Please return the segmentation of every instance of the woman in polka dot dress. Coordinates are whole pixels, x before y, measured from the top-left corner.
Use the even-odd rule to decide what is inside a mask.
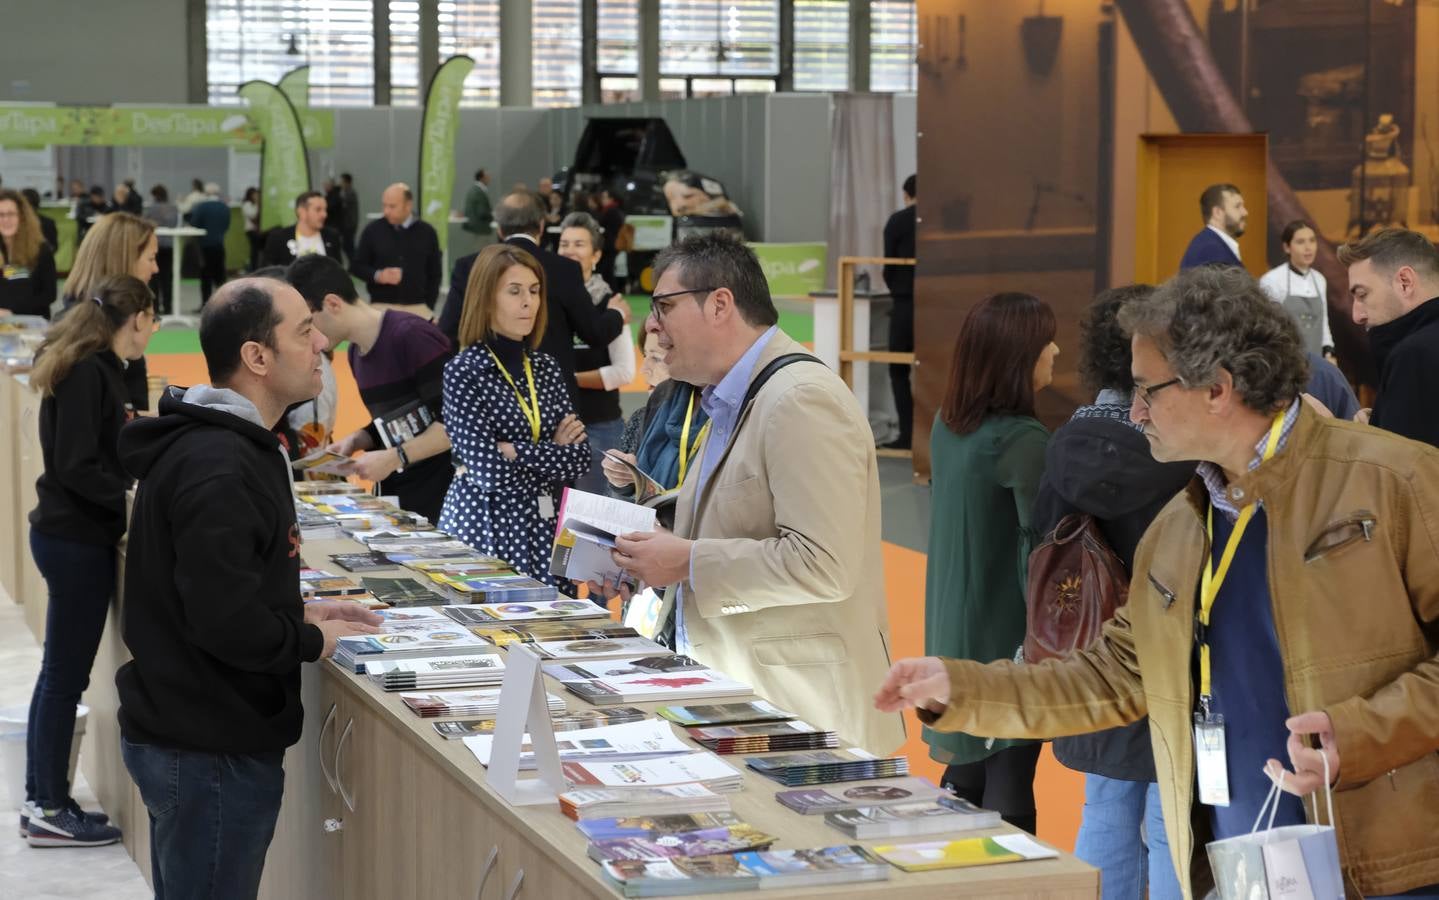
[[[549,559],[556,526],[555,513],[563,485],[587,472],[591,458],[584,428],[575,415],[559,366],[550,355],[535,352],[546,325],[544,272],[531,254],[510,245],[494,244],[481,252],[469,275],[459,333],[461,352],[444,367],[443,413],[457,468],[437,525],[484,553],[509,561],[516,571],[572,591],[572,585],[549,574]]]

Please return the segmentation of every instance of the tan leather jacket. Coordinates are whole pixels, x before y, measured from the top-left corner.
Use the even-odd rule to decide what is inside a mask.
[[[1395,893],[1439,883],[1439,544],[1439,450],[1371,428],[1319,417],[1304,406],[1285,450],[1228,486],[1234,502],[1263,501],[1267,517],[1269,587],[1290,712],[1324,710],[1332,719],[1341,758],[1335,813],[1342,866],[1350,896]],[[1162,510],[1138,547],[1128,605],[1106,627],[1102,641],[1089,651],[1031,666],[946,661],[952,682],[951,704],[933,727],[996,737],[1045,738],[1113,727],[1148,714],[1166,825],[1176,871],[1192,873],[1187,890],[1200,897],[1211,882],[1204,845],[1210,837],[1206,814],[1195,802],[1192,718],[1196,692],[1192,672],[1193,630],[1200,572],[1209,548],[1203,519],[1209,497],[1198,478]],[[1310,822],[1319,813],[1306,801]]]

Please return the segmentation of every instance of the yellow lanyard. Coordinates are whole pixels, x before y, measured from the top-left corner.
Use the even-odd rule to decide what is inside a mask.
[[[531,405],[526,404],[515,381],[505,368],[495,353],[490,348],[486,347],[502,375],[512,388],[516,399],[526,420],[530,425],[533,443],[538,443],[540,438],[540,411],[535,383],[528,353],[524,355],[523,360],[524,370],[528,383]]]
[[[1207,638],[1207,630],[1213,605],[1231,564],[1243,535],[1254,513],[1254,503],[1249,503],[1242,508],[1224,549],[1216,572],[1213,565],[1213,504],[1211,500],[1206,522],[1210,545],[1209,554],[1202,573],[1201,588],[1201,603],[1198,615],[1201,628],[1199,638],[1200,662],[1200,701],[1203,712],[1207,717],[1211,694],[1211,672],[1210,649]],[[1274,419],[1262,457],[1263,462],[1270,460],[1276,451],[1287,411],[1281,411]]]
[[[678,491],[684,482],[689,462],[698,451],[709,428],[710,422],[706,421],[695,438],[694,447],[689,447],[689,437],[693,414],[697,400],[697,395],[692,392],[680,436],[678,481],[674,490]]]

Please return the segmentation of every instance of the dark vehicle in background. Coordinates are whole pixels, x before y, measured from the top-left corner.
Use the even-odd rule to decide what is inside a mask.
[[[577,196],[593,196],[604,187],[621,201],[631,233],[626,266],[629,279],[647,289],[648,268],[656,251],[691,234],[727,230],[742,237],[742,213],[726,194],[722,182],[690,169],[664,118],[590,118],[577,146],[573,162],[554,175],[554,187],[564,197],[563,211],[575,211]]]

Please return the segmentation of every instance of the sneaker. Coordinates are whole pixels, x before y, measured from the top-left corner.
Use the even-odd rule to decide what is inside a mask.
[[[28,800],[23,803],[19,815],[19,836],[23,839],[28,837],[29,833],[28,828],[29,820],[34,811],[34,802]],[[73,798],[68,801],[67,808],[80,814],[98,824],[107,824],[110,820],[108,816],[102,812],[90,812],[82,810]]]
[[[51,810],[31,809],[27,829],[27,841],[31,847],[99,846],[118,842],[121,838],[120,830],[110,825],[96,822],[75,806]]]

